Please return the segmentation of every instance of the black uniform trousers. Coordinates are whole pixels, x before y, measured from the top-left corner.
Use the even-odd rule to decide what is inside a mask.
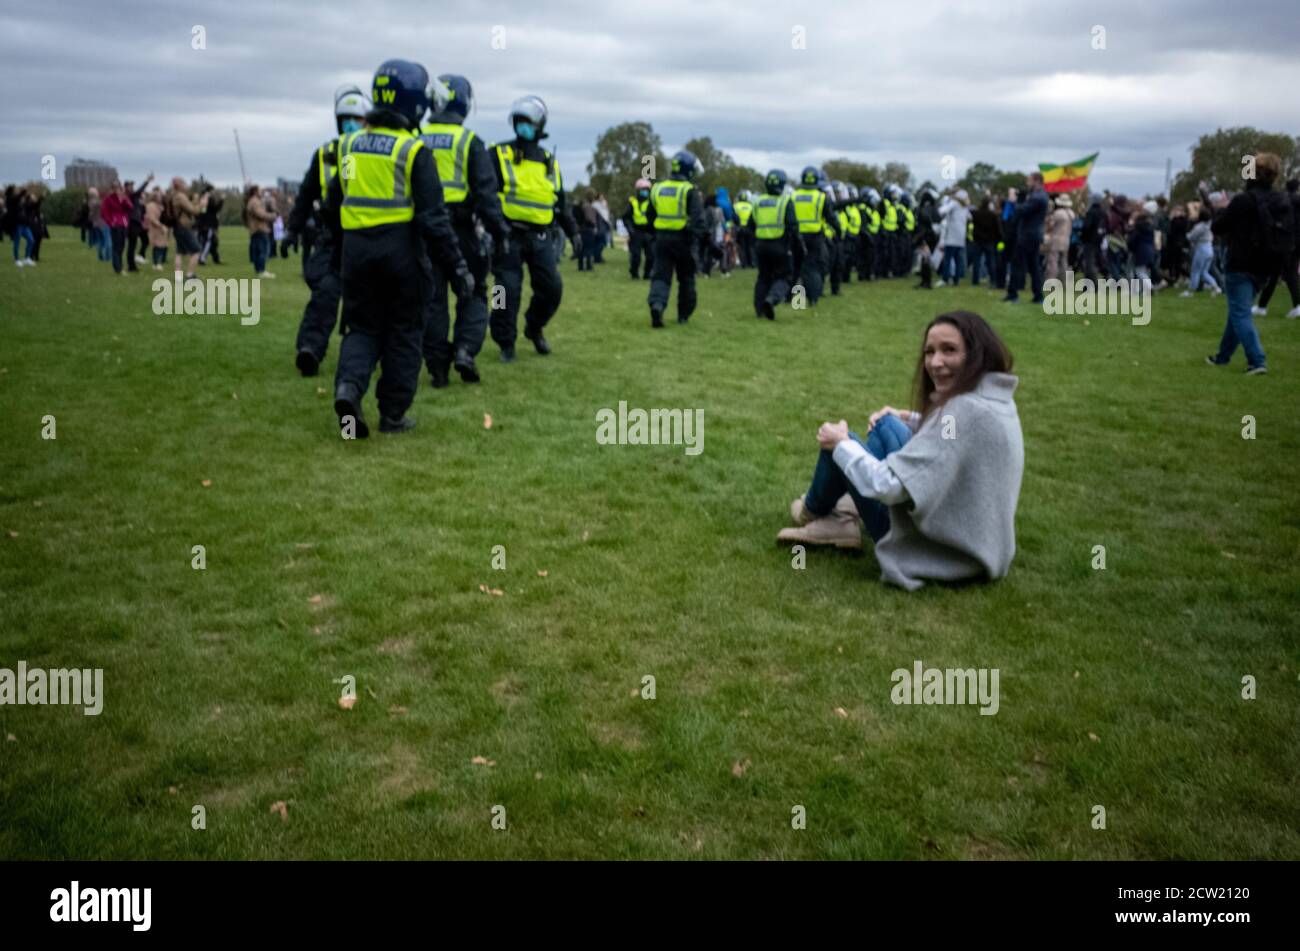
[[[648,298],[649,308],[662,312],[666,310],[675,273],[678,281],[677,313],[679,318],[689,318],[696,308],[696,264],[694,252],[697,239],[695,233],[686,228],[676,231],[661,230],[656,233],[654,248],[654,266]]]
[[[828,276],[832,295],[838,295],[840,291],[842,264],[841,260],[843,244],[843,240],[838,237],[826,238],[827,251],[825,261],[825,272]]]
[[[492,308],[490,315],[490,329],[492,340],[502,348],[513,347],[518,336],[517,317],[521,303],[524,265],[528,266],[532,296],[525,314],[526,329],[538,331],[545,327],[561,305],[563,286],[561,276],[556,265],[556,246],[549,228],[523,228],[512,225],[508,253],[495,256],[493,269],[496,279],[505,290],[504,308]]]
[[[312,293],[304,310],[297,337],[296,351],[307,350],[313,354],[318,363],[323,361],[327,353],[329,340],[338,318],[339,305],[342,295],[341,258],[328,230],[322,230],[317,247],[304,259],[304,279]]]
[[[410,224],[344,232],[342,254],[343,319],[347,329],[340,351],[334,384],[353,383],[364,396],[377,363],[382,363],[382,375],[375,389],[380,414],[393,420],[402,417],[413,402],[419,383],[423,329],[422,299],[431,291],[432,270],[421,239]]]
[[[820,231],[815,233],[806,233],[802,236],[806,246],[806,254],[799,279],[804,288],[808,306],[815,306],[823,294],[823,276],[827,251],[827,243],[824,235]]]
[[[432,268],[432,290],[425,304],[425,327],[423,339],[423,358],[430,371],[449,369],[455,352],[463,348],[475,357],[481,349],[487,332],[488,312],[487,302],[489,261],[471,221],[454,221],[453,226],[461,251],[475,282],[475,290],[467,300],[457,296],[455,321],[453,331],[448,301],[449,281],[440,268]],[[452,341],[448,342],[449,331],[453,332]]]
[[[649,227],[641,227],[633,226],[629,234],[630,274],[633,278],[642,277],[649,280],[652,272],[654,259],[653,232]],[[644,254],[644,270],[641,269],[641,262]]]
[[[756,278],[754,290],[754,307],[756,315],[762,315],[764,303],[774,307],[786,301],[790,290],[791,268],[789,249],[784,238],[777,239],[759,239],[754,242],[758,273]]]
[[[740,227],[736,232],[739,265],[742,269],[755,267],[756,235],[746,227]]]

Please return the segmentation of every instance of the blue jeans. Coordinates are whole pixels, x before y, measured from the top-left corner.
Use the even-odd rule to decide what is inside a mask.
[[[940,268],[940,276],[944,281],[954,284],[959,283],[965,273],[966,250],[964,246],[950,246],[944,245]]]
[[[1250,274],[1228,271],[1225,276],[1224,293],[1227,299],[1228,309],[1227,321],[1215,361],[1220,364],[1228,364],[1239,344],[1244,348],[1249,368],[1266,365],[1266,358],[1253,319],[1251,311],[1254,302],[1255,286]]]
[[[104,262],[110,261],[112,256],[112,250],[111,229],[106,225],[102,225],[96,228],[97,238],[96,248],[98,260]]]
[[[804,505],[811,514],[819,517],[829,514],[841,497],[847,492],[852,498],[864,525],[874,541],[879,541],[890,529],[888,507],[879,501],[863,497],[851,484],[834,460],[832,451],[822,450],[819,455],[811,486],[804,498]],[[882,460],[905,444],[912,436],[912,430],[897,417],[889,414],[882,417],[871,430],[865,443],[857,434],[850,432],[848,437],[859,443],[876,459]]]
[[[267,258],[270,252],[270,236],[265,233],[255,232],[250,234],[249,250],[250,260],[255,268],[255,273],[260,275],[265,271]]]
[[[29,227],[22,225],[18,225],[13,232],[13,255],[15,260],[30,258],[34,242],[34,237]],[[20,259],[19,252],[20,240],[26,240],[26,254]]]
[[[1220,287],[1209,272],[1213,259],[1212,245],[1205,243],[1198,243],[1194,249],[1191,265],[1189,285],[1189,290],[1195,292],[1204,284],[1208,284],[1217,291]]]
[[[1007,290],[1007,297],[1012,300],[1018,299],[1018,293],[1023,288],[1026,272],[1030,277],[1030,284],[1035,304],[1043,301],[1043,268],[1039,253],[1040,240],[1036,239],[1031,241],[1021,241],[1016,244],[1012,262],[1011,273]]]

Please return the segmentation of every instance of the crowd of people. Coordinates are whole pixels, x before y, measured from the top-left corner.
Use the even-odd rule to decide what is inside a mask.
[[[43,209],[43,196],[21,187],[10,185],[5,188],[0,211],[0,228],[5,236],[12,240],[13,258],[18,268],[38,266],[41,243],[49,236]]]

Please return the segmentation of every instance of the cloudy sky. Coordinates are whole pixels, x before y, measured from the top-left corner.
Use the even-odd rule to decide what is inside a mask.
[[[617,2],[407,2],[376,0],[341,5],[309,0],[210,3],[179,0],[7,0],[0,9],[0,58],[10,82],[2,111],[6,133],[0,143],[0,183],[39,178],[43,156],[56,156],[58,173],[73,155],[109,160],[125,178],[202,174],[222,184],[241,181],[232,130],[238,128],[249,175],[258,182],[301,177],[311,151],[332,132],[332,92],[344,81],[368,88],[374,67],[390,56],[415,59],[435,73],[462,72],[474,83],[478,109],[469,124],[490,140],[506,137],[508,104],[523,93],[540,94],[550,106],[549,146],[559,153],[567,182],[583,181],[595,137],[608,126],[627,120],[650,121],[669,149],[704,134],[744,164],[792,169],[840,155],[867,162],[906,161],[917,179],[939,179],[943,156],[955,156],[959,175],[974,160],[1024,170],[1041,161],[1066,162],[1100,149],[1093,184],[1135,194],[1163,188],[1166,158],[1182,169],[1199,134],[1242,123],[1300,135],[1300,21],[1295,0],[1260,0],[1245,7],[1220,0],[1051,2],[1004,0],[785,3],[661,0],[648,4]]]

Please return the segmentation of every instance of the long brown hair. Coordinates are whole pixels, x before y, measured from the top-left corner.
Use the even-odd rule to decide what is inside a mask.
[[[949,398],[975,389],[986,372],[1010,372],[1013,366],[1012,354],[990,325],[979,315],[969,311],[959,310],[940,314],[928,324],[922,338],[921,352],[916,366],[914,388],[914,408],[923,418]],[[940,323],[950,324],[958,329],[963,339],[966,352],[965,362],[951,391],[945,399],[931,404],[936,389],[925,367],[925,346],[929,331]]]

